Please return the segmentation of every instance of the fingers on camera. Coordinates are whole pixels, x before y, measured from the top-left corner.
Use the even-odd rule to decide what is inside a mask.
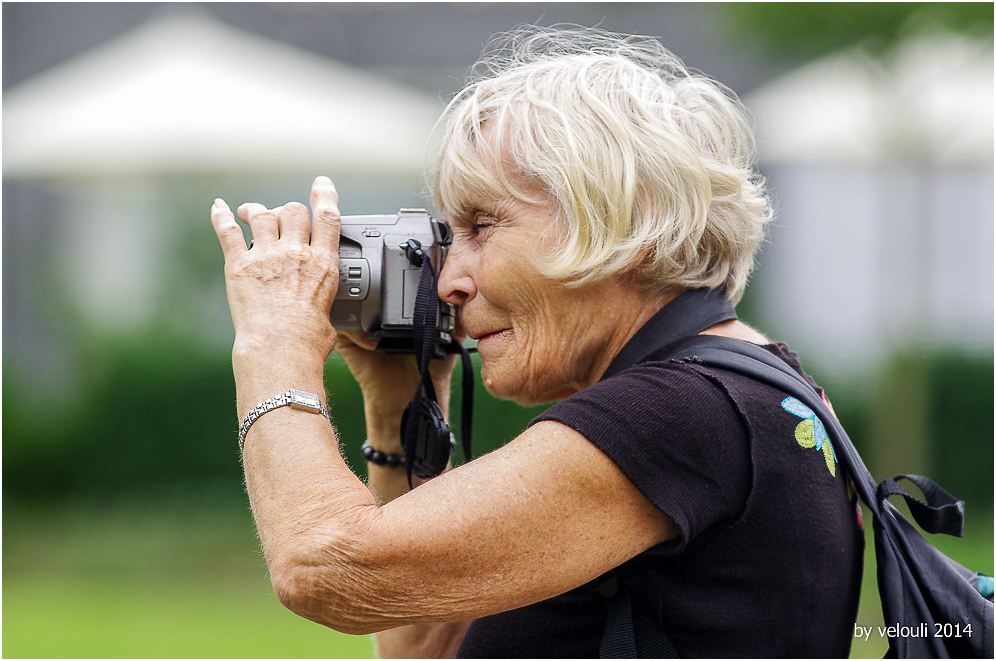
[[[281,207],[274,210],[278,217],[280,225],[280,236],[303,244],[309,243],[311,230],[309,212],[306,206],[298,202],[290,202]]]
[[[312,245],[325,247],[337,250],[340,224],[340,213],[338,207],[338,194],[332,181],[328,177],[320,176],[313,181],[310,199],[311,207],[314,213],[314,221],[312,231]]]
[[[290,202],[282,206],[270,209],[259,203],[247,203],[240,205],[237,211],[238,218],[250,226],[252,234],[252,241],[249,245],[273,243],[282,237],[292,240],[337,250],[338,243],[340,213],[338,209],[338,195],[333,183],[328,177],[317,177],[313,183],[310,200],[315,219],[312,224],[307,207],[297,202]]]

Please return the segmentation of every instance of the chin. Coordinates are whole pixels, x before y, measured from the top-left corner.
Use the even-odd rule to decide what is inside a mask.
[[[554,388],[546,384],[534,384],[521,373],[517,374],[517,378],[509,378],[491,374],[486,365],[482,370],[482,379],[486,388],[492,396],[500,399],[513,401],[523,406],[530,406],[553,402],[564,398],[577,390],[565,387]]]

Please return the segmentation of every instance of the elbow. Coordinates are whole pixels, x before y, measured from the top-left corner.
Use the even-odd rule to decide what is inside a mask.
[[[280,602],[295,614],[343,633],[355,635],[367,634],[389,628],[375,604],[379,601],[378,586],[362,569],[363,564],[350,554],[330,552],[328,546],[316,552],[305,553],[271,563],[270,572],[273,589]]]
[[[320,580],[315,567],[305,562],[284,561],[278,564],[274,563],[270,570],[272,586],[275,594],[282,605],[297,615],[338,630],[336,624],[330,616],[331,611],[325,603],[326,597],[320,587]]]

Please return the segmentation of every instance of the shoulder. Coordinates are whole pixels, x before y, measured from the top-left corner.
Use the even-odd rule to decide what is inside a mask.
[[[705,410],[735,414],[735,407],[721,385],[697,364],[689,360],[658,360],[650,359],[641,362],[607,379],[575,393],[547,410],[539,419],[556,419],[572,426],[581,425],[598,429],[612,435],[612,430],[653,422],[667,422],[673,425],[682,425],[684,421],[697,426],[702,422],[698,415]]]
[[[751,465],[749,432],[745,419],[723,384],[694,362],[680,360],[647,360],[571,396],[549,409],[535,421],[554,420],[574,429],[611,459],[650,502],[675,522],[682,534],[680,546],[714,524],[735,520],[744,507],[751,488]]]

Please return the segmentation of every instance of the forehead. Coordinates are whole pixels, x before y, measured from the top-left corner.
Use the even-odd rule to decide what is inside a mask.
[[[518,128],[506,122],[486,120],[468,127],[466,131],[454,130],[441,155],[437,183],[437,203],[446,215],[459,216],[472,209],[487,209],[508,200],[516,200],[531,204],[544,204],[550,201],[549,195],[538,178],[529,174],[527,166],[517,158]]]

